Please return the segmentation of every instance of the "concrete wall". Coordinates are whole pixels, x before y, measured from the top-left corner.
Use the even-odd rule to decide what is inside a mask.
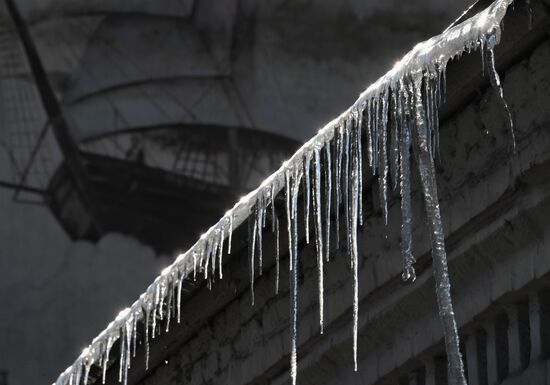
[[[503,76],[505,95],[515,115],[519,154],[510,156],[510,140],[502,112],[491,89],[485,89],[444,122],[441,133],[442,156],[438,180],[446,234],[457,320],[465,346],[471,384],[494,384],[507,377],[506,384],[549,383],[547,353],[540,346],[547,342],[540,333],[548,328],[548,317],[537,301],[543,298],[550,267],[550,238],[548,222],[550,207],[549,151],[550,143],[550,41],[544,41],[527,57],[507,70]],[[391,203],[390,226],[385,229],[375,208],[360,236],[360,319],[359,372],[353,373],[351,342],[351,288],[347,257],[340,251],[333,251],[333,261],[326,266],[326,327],[324,336],[319,336],[315,255],[312,246],[301,245],[301,270],[299,338],[299,384],[444,384],[446,380],[442,334],[437,314],[428,244],[419,193],[416,188],[414,244],[419,276],[414,285],[400,282],[399,221],[398,199]],[[286,268],[281,276],[282,292],[274,297],[274,273],[271,239],[268,235],[264,256],[268,268],[256,284],[256,305],[252,308],[247,288],[246,249],[233,258],[223,280],[210,291],[199,292],[185,304],[183,312],[189,320],[152,346],[157,365],[147,373],[135,368],[132,383],[150,385],[186,383],[192,384],[276,384],[289,382],[288,365],[289,340],[288,321],[289,306]],[[518,337],[520,322],[513,322],[521,311],[522,322],[532,325],[525,336]],[[520,341],[531,346],[528,360],[521,362]],[[502,313],[507,321],[502,329]],[[529,309],[526,322],[524,308]],[[228,289],[235,294],[224,294]]]

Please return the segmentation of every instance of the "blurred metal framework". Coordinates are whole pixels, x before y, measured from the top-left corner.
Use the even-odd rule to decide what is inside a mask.
[[[196,123],[185,123],[162,126],[130,127],[77,141],[72,136],[70,122],[66,120],[60,103],[42,63],[29,30],[13,0],[5,0],[11,19],[0,22],[0,70],[2,74],[2,89],[12,93],[2,96],[3,124],[10,129],[10,144],[3,145],[12,163],[12,180],[0,180],[0,186],[14,189],[13,197],[17,202],[47,204],[67,233],[73,238],[95,240],[106,232],[116,231],[133,235],[163,253],[185,247],[222,214],[242,194],[256,185],[294,151],[299,143],[277,135],[248,128]]]

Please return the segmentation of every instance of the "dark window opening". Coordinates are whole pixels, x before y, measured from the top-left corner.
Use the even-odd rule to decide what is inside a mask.
[[[518,307],[518,322],[520,349],[520,355],[521,369],[523,370],[527,368],[529,364],[530,360],[531,343],[530,332],[529,306],[528,302],[522,302],[517,305]]]
[[[478,379],[480,385],[488,385],[487,362],[487,333],[483,330],[481,330],[476,333],[476,346],[478,365]]]
[[[505,312],[501,312],[495,319],[495,344],[497,363],[497,380],[500,382],[504,380],[509,374],[509,343],[508,339],[509,319]]]

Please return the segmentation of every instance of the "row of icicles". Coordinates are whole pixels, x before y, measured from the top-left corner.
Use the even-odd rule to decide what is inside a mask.
[[[458,347],[458,336],[451,303],[443,235],[435,182],[434,159],[439,155],[439,124],[438,109],[444,97],[446,63],[439,63],[430,70],[408,75],[385,87],[377,95],[358,102],[333,126],[308,143],[300,158],[286,163],[283,173],[278,173],[257,191],[249,217],[249,265],[251,298],[254,305],[254,283],[256,274],[263,274],[263,233],[267,227],[275,234],[275,293],[279,292],[280,253],[279,240],[280,218],[285,216],[288,241],[291,304],[290,315],[290,373],[292,384],[296,384],[297,369],[298,275],[298,225],[302,223],[306,244],[313,236],[317,257],[319,320],[320,334],[324,328],[324,264],[330,260],[330,243],[332,237],[337,249],[341,240],[340,227],[344,229],[345,247],[350,260],[352,278],[353,366],[357,371],[357,348],[359,287],[358,274],[359,259],[358,244],[358,227],[363,225],[363,176],[370,174],[377,177],[380,203],[384,224],[388,217],[388,197],[391,190],[399,191],[401,212],[401,245],[403,260],[403,280],[414,281],[416,277],[412,249],[411,155],[415,153],[434,246],[432,250],[439,308],[443,326],[449,365],[449,384],[465,384],[462,361]],[[116,340],[120,346],[118,380],[126,385],[131,359],[136,354],[137,324],[141,320],[144,325],[143,342],[148,369],[149,353],[149,339],[159,335],[162,321],[168,333],[172,317],[180,322],[182,285],[184,280],[202,273],[209,286],[216,278],[223,279],[223,255],[231,253],[231,238],[233,230],[233,215],[228,213],[209,236],[202,237],[192,252],[192,263],[183,258],[179,267],[166,269],[132,307],[122,311],[113,323],[82,353],[77,362],[58,378],[56,385],[86,385],[92,365],[100,366],[103,384],[111,360],[110,352]],[[494,35],[489,35],[468,48],[480,48],[492,83],[508,113],[494,64]],[[276,196],[283,190],[285,215],[277,212]],[[304,213],[303,220],[299,221],[298,206],[299,196],[303,197]]]

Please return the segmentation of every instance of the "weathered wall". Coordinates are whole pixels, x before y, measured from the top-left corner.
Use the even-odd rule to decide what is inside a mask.
[[[536,293],[550,271],[548,220],[550,212],[550,70],[550,41],[545,41],[526,58],[507,70],[503,77],[505,96],[515,114],[519,154],[512,157],[509,152],[510,137],[505,127],[504,118],[491,89],[485,89],[444,123],[441,136],[442,153],[438,182],[446,232],[457,318],[463,338],[469,342],[479,332],[486,333],[486,358],[476,357],[471,350],[467,358],[470,369],[476,362],[485,368],[479,376],[469,369],[470,384],[494,383],[502,373],[502,346],[495,342],[495,321],[499,312],[507,309],[509,321],[520,303],[528,303],[529,312],[531,352],[527,370],[516,362],[519,358],[515,349],[506,351],[511,384],[548,382],[544,349],[532,349],[544,340],[537,334],[536,322],[548,322],[544,312],[536,310]],[[299,384],[385,384],[408,383],[409,370],[426,377],[417,383],[444,383],[444,363],[440,360],[442,335],[435,305],[434,288],[420,194],[416,189],[414,242],[419,276],[414,285],[400,282],[399,225],[398,199],[392,202],[389,227],[385,228],[375,207],[361,233],[359,373],[352,372],[351,329],[351,282],[347,258],[342,252],[334,251],[331,262],[326,265],[326,327],[324,336],[319,336],[315,257],[311,246],[301,245],[301,270],[299,338]],[[243,251],[229,263],[224,280],[215,284],[213,290],[199,293],[185,304],[182,314],[188,314],[189,320],[151,348],[160,364],[148,373],[133,376],[143,384],[227,384],[288,383],[288,275],[281,275],[282,293],[274,297],[274,271],[271,251],[266,250],[269,268],[256,283],[256,305],[252,308],[246,285],[247,261]],[[214,312],[210,306],[201,306],[209,301],[217,302],[222,309]],[[231,288],[236,294],[228,299],[222,293]],[[504,337],[513,348],[514,340],[505,333]],[[268,237],[264,245],[270,250],[272,240]],[[513,336],[516,329],[510,328],[509,336]],[[200,323],[201,315],[209,318]]]

